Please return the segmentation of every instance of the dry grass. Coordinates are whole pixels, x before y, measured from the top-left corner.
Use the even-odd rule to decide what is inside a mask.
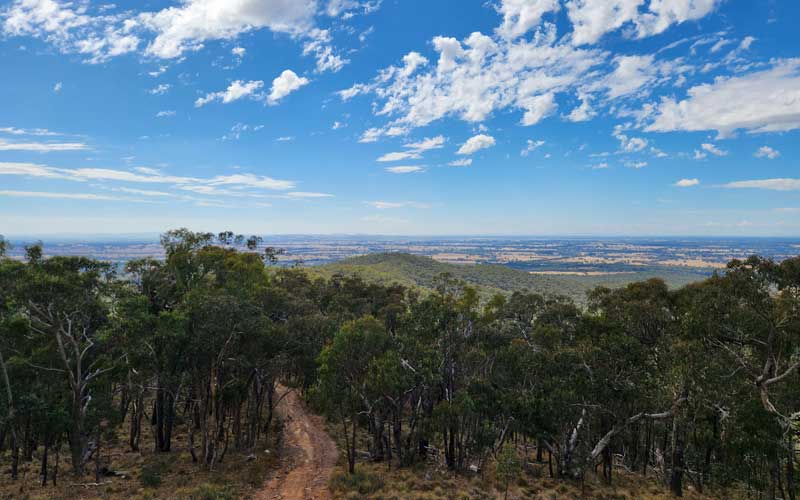
[[[502,500],[504,496],[503,488],[495,480],[491,472],[487,471],[483,474],[456,474],[434,465],[400,469],[390,468],[384,463],[359,463],[355,477],[351,477],[341,468],[330,481],[334,499],[355,500],[369,499],[374,500],[452,500],[483,499]],[[673,498],[665,487],[654,480],[616,471],[613,486],[606,485],[592,477],[587,479],[583,485],[549,478],[546,465],[529,464],[518,481],[509,488],[508,499],[563,500],[579,499],[626,500],[664,500]],[[712,497],[701,495],[687,487],[682,498],[690,500],[707,500]]]
[[[88,500],[101,499],[140,499],[230,500],[248,497],[262,485],[269,472],[277,468],[278,458],[274,450],[278,443],[270,443],[271,451],[267,452],[263,441],[257,450],[255,459],[249,461],[243,454],[229,450],[223,462],[212,471],[205,471],[192,461],[188,448],[186,426],[177,426],[171,453],[156,453],[152,451],[154,441],[148,425],[142,427],[141,452],[130,452],[127,446],[127,437],[120,434],[118,443],[103,444],[100,464],[120,473],[124,472],[126,477],[100,477],[99,485],[95,482],[94,465],[90,464],[85,477],[77,478],[71,474],[67,446],[62,446],[57,487],[50,482],[46,487],[41,487],[39,473],[40,467],[39,454],[35,452],[33,462],[21,462],[18,481],[10,481],[10,455],[0,456],[2,467],[0,479],[0,500],[21,499],[39,500],[50,499]],[[54,455],[51,451],[50,460],[51,472],[54,462]],[[277,427],[270,435],[278,436]]]

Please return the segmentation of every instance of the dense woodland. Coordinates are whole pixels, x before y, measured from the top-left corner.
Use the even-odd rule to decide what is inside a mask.
[[[301,389],[313,406],[326,414],[343,443],[349,471],[365,456],[393,467],[409,467],[424,461],[440,460],[455,472],[486,469],[489,463],[513,463],[512,456],[527,450],[559,480],[577,482],[590,475],[611,483],[620,472],[658,478],[679,496],[687,486],[721,497],[741,496],[796,499],[800,410],[800,257],[778,263],[756,257],[730,263],[724,272],[674,291],[657,278],[616,289],[595,288],[580,308],[571,299],[521,292],[484,299],[476,290],[445,274],[436,279],[433,292],[367,283],[355,277],[312,278],[305,270],[273,267],[277,252],[256,238],[176,230],[162,236],[167,260],[134,260],[119,270],[110,264],[79,257],[44,257],[41,246],[28,247],[24,262],[0,257],[0,452],[3,481],[15,480],[21,461],[38,462],[43,486],[61,480],[60,474],[89,475],[115,464],[102,462],[102,447],[123,434],[131,450],[148,447],[164,454],[174,453],[176,428],[188,431],[190,456],[199,468],[212,469],[232,454],[254,454],[270,428],[281,385]],[[152,427],[152,442],[141,439],[144,426]]]

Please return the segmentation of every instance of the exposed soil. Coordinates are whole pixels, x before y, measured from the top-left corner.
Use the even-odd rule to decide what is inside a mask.
[[[291,392],[282,399],[275,410],[284,422],[284,441],[281,465],[271,480],[254,496],[255,500],[327,500],[331,499],[328,483],[337,461],[338,454],[336,444],[326,432],[323,418],[309,412],[301,399],[295,392]]]

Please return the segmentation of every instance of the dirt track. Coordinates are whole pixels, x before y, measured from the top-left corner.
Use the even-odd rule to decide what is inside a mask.
[[[290,392],[279,404],[276,411],[284,420],[284,437],[283,454],[280,469],[276,471],[275,476],[254,496],[255,500],[318,500],[331,498],[327,485],[336,463],[338,454],[335,443],[325,431],[323,418],[310,413],[296,393]]]

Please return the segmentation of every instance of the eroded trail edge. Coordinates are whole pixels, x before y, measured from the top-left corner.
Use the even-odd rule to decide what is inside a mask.
[[[284,436],[283,454],[280,468],[276,472],[274,476],[255,496],[255,500],[311,500],[330,499],[331,495],[327,485],[336,464],[338,455],[336,444],[326,432],[323,418],[308,411],[298,394],[292,391],[278,405],[276,410],[284,422],[283,432]]]

